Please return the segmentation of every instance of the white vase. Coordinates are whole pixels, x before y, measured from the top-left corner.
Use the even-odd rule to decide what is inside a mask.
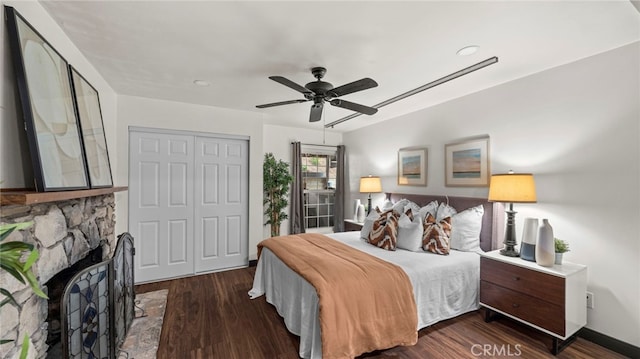
[[[358,211],[360,204],[361,206],[361,200],[356,198],[354,208],[353,214],[354,212],[354,218],[353,216],[354,221],[359,222],[358,219]]]
[[[522,241],[520,253],[520,257],[524,260],[535,261],[535,251],[537,238],[538,226],[538,218],[524,218],[524,225],[522,237]]]
[[[538,265],[549,267],[554,265],[555,259],[555,250],[553,230],[547,219],[543,219],[542,223],[538,229],[538,234],[536,247],[535,252],[535,258]]]
[[[366,217],[365,208],[363,204],[361,204],[358,206],[357,217],[357,222],[359,223],[363,223]]]

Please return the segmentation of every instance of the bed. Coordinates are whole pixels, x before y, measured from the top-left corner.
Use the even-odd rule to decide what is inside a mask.
[[[417,330],[447,319],[478,309],[479,285],[479,253],[451,250],[449,255],[443,256],[425,252],[415,252],[399,249],[395,251],[388,251],[369,244],[362,240],[359,232],[344,232],[326,235],[334,240],[398,266],[405,272],[411,284],[417,312]],[[315,288],[300,275],[291,269],[277,256],[267,248],[262,248],[257,265],[253,286],[249,294],[252,299],[265,294],[267,302],[274,306],[290,332],[300,337],[299,355],[303,358],[322,358],[322,340],[319,314],[319,300]],[[423,206],[435,200],[441,203],[446,203],[460,211],[476,206],[482,206],[484,213],[482,217],[482,228],[480,232],[480,248],[486,252],[497,247],[502,238],[503,218],[503,207],[497,203],[491,203],[481,198],[453,197],[395,194],[389,194],[388,198],[395,203],[403,198]]]

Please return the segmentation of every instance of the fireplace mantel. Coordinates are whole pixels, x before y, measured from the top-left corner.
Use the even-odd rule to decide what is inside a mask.
[[[121,191],[125,191],[129,188],[125,186],[119,186],[117,187],[104,188],[81,190],[51,192],[36,192],[32,190],[6,190],[0,191],[0,205],[30,205],[51,202],[63,201],[73,199],[97,196]]]

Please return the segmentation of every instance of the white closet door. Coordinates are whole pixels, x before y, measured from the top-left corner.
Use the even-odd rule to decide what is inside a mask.
[[[196,137],[195,145],[195,272],[203,272],[247,265],[248,261],[248,140],[204,137]]]
[[[248,265],[248,155],[249,143],[247,139],[202,136],[189,132],[158,130],[132,129],[130,133],[129,192],[129,229],[135,240],[136,249],[135,264],[135,282],[147,282]]]
[[[129,203],[130,231],[135,240],[136,253],[135,258],[135,278],[137,283],[193,274],[193,210],[194,137],[175,134],[137,132],[131,131],[130,136],[130,166]]]

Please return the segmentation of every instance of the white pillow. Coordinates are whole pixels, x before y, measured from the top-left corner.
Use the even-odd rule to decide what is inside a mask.
[[[366,217],[362,227],[360,237],[366,241],[368,240],[369,233],[370,233],[373,228],[373,224],[380,216],[380,215],[376,209],[372,210],[370,214]]]
[[[483,252],[480,247],[480,234],[482,227],[482,220],[484,212],[483,205],[479,205],[468,209],[454,215],[453,214],[451,225],[452,226],[450,238],[450,248],[462,251],[482,253]]]
[[[403,213],[406,213],[408,209],[411,209],[412,210],[412,214],[416,215],[419,214],[420,208],[420,206],[414,202],[407,200],[407,202],[405,206],[404,205]]]
[[[438,207],[436,218],[436,223],[440,223],[444,218],[449,217],[453,217],[457,212],[455,208],[449,205],[444,203],[440,203]]]
[[[391,200],[387,199],[386,199],[383,204],[381,209],[383,212],[389,210],[393,208],[393,202]]]
[[[414,216],[413,222],[405,213],[398,219],[398,231],[396,247],[415,252],[422,252],[422,237],[423,227],[419,216]]]
[[[405,212],[405,207],[408,203],[409,201],[406,199],[401,199],[393,205],[393,211],[400,216],[401,215]]]
[[[436,214],[438,209],[438,202],[434,200],[421,208],[417,212],[413,212],[413,213],[421,218],[421,223],[426,218],[428,213],[431,213],[434,218],[436,218]]]

